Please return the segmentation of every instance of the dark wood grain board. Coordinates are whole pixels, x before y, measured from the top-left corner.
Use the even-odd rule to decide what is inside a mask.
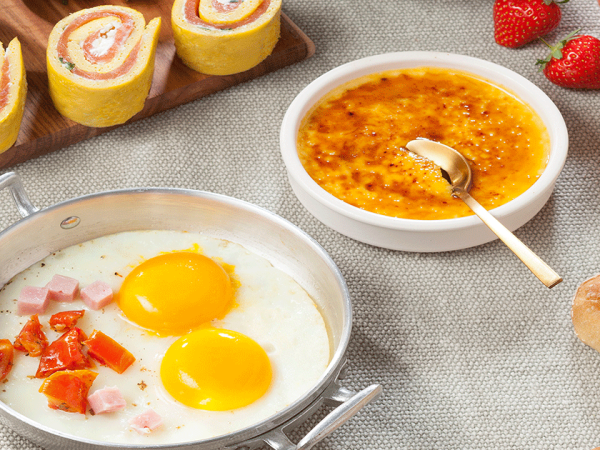
[[[314,52],[314,44],[286,15],[282,14],[280,39],[271,55],[259,65],[245,72],[228,76],[211,76],[198,73],[185,66],[177,56],[175,50],[170,17],[173,0],[132,0],[128,1],[62,0],[0,0],[0,40],[6,46],[15,36],[21,41],[27,74],[28,93],[23,120],[18,138],[14,146],[0,155],[0,168],[5,168],[97,135],[114,128],[91,128],[76,123],[60,115],[53,106],[48,90],[46,66],[46,50],[48,37],[55,24],[70,13],[86,8],[107,4],[127,6],[142,12],[147,22],[155,17],[162,16],[161,32],[157,49],[153,84],[143,110],[128,122],[135,121],[249,80],[310,57]]]

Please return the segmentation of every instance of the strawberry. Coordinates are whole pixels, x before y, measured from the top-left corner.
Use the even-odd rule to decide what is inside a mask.
[[[557,1],[553,0],[496,0],[493,7],[494,16],[495,38],[496,42],[502,46],[514,48],[522,46],[554,30],[558,25],[562,15],[561,10],[557,3],[565,3],[570,0]]]
[[[578,29],[553,47],[544,41],[551,48],[551,55],[544,60],[538,60],[536,64],[540,65],[545,75],[551,82],[560,86],[571,88],[600,89],[600,40],[592,36],[586,35],[577,35]]]

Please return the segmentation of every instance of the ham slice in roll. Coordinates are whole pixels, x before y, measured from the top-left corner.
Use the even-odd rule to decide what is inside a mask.
[[[68,16],[56,24],[50,35],[47,51],[47,62],[50,93],[55,106],[61,114],[78,123],[92,127],[105,127],[123,123],[142,110],[152,82],[155,54],[160,28],[160,18],[153,19],[146,25],[142,14],[130,8],[108,5],[82,10]]]
[[[172,10],[172,26],[178,55],[187,66],[199,72],[214,75],[227,75],[244,71],[253,67],[270,55],[279,38],[280,30],[280,22],[281,0],[175,0]]]
[[[16,141],[19,131],[23,114],[27,91],[26,75],[22,55],[20,43],[16,37],[10,43],[5,51],[0,42],[0,152],[3,152],[12,146]]]

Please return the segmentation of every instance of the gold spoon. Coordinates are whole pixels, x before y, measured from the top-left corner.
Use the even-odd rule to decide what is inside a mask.
[[[443,176],[452,185],[452,194],[462,200],[513,252],[531,271],[535,275],[550,289],[562,281],[561,277],[533,252],[483,207],[468,193],[472,183],[472,174],[467,161],[459,152],[452,148],[443,144],[425,139],[418,139],[409,142],[406,146],[408,150],[433,162],[446,172],[449,177]]]

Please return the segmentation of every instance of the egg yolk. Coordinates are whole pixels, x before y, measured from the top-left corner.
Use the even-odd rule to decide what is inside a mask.
[[[164,387],[177,401],[194,408],[215,411],[224,411],[242,407],[250,404],[262,396],[268,389],[272,376],[271,365],[267,354],[259,344],[245,335],[234,331],[210,328],[203,328],[180,338],[168,349],[162,361],[160,372]]]
[[[128,319],[145,328],[167,335],[179,335],[184,334],[211,320],[223,318],[233,305],[234,293],[229,275],[218,263],[201,254],[189,252],[177,252],[157,256],[146,261],[139,265],[126,277],[116,298],[120,308]]]

